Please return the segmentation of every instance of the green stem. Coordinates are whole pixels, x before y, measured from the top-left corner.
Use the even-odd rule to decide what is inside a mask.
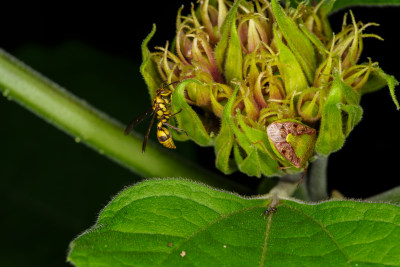
[[[275,196],[279,198],[287,198],[291,196],[296,190],[297,188],[297,184],[295,183],[289,182],[282,180],[278,182],[278,183],[266,196],[270,197],[274,197]]]
[[[368,198],[365,200],[376,202],[383,202],[395,204],[399,205],[400,203],[400,186],[394,188],[379,194]]]
[[[295,192],[299,191],[298,184],[299,179],[300,181],[301,175],[302,174],[297,173],[295,174],[289,174],[279,178],[277,183],[274,183],[274,186],[270,189],[268,193],[263,196],[268,197],[266,198],[271,197],[286,198],[292,196]],[[307,197],[302,190],[297,194],[303,197],[305,197],[301,199],[307,199]],[[264,190],[265,188],[260,187],[259,190],[261,189]],[[270,178],[265,178],[268,179],[272,179]]]
[[[308,177],[307,183],[308,193],[310,200],[314,201],[318,201],[328,199],[327,186],[327,171],[328,157],[322,156],[318,158],[311,164]]]
[[[248,193],[250,189],[210,172],[167,151],[158,149],[149,142],[145,155],[141,153],[142,138],[135,135],[123,136],[123,126],[118,122],[92,107],[87,103],[72,95],[64,89],[44,77],[2,50],[0,50],[0,89],[5,97],[14,100],[40,117],[74,137],[76,142],[81,141],[100,153],[128,168],[143,177],[182,177],[207,183],[213,186],[224,188],[242,193]]]

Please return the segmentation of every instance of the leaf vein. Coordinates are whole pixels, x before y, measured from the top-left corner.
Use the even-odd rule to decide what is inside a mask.
[[[297,213],[306,217],[319,226],[329,237],[332,241],[337,247],[338,249],[346,259],[349,266],[351,266],[351,260],[348,256],[343,250],[342,248],[337,241],[330,232],[322,223],[318,221],[314,218],[300,210],[291,206],[287,205],[283,203],[282,205],[293,211],[297,212]]]
[[[264,266],[265,257],[267,252],[268,242],[270,230],[272,221],[273,213],[271,213],[268,217],[268,221],[266,227],[265,239],[264,240],[263,250],[260,261],[260,266]]]
[[[253,206],[248,208],[240,209],[242,210],[237,210],[233,212],[220,216],[215,219],[208,224],[194,232],[190,235],[178,246],[173,249],[175,250],[171,250],[171,253],[164,258],[160,263],[159,266],[162,266],[163,264],[174,251],[178,250],[188,241],[193,237],[201,233],[212,226],[221,221],[224,219],[228,218],[231,216],[238,214],[242,212],[251,211],[249,210],[257,209],[264,206],[260,205],[256,205],[258,206]]]

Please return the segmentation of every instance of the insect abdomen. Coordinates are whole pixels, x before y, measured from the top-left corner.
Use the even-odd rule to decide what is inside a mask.
[[[171,149],[175,149],[176,147],[173,141],[170,131],[164,127],[161,127],[157,129],[157,137],[159,142],[164,146]]]

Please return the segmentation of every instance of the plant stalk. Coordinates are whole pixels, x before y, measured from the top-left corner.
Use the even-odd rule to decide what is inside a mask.
[[[168,151],[161,149],[159,145],[148,144],[145,155],[141,153],[142,138],[135,134],[124,137],[123,125],[70,93],[33,70],[3,50],[0,50],[0,91],[10,100],[14,100],[43,119],[72,136],[76,142],[81,142],[87,145],[99,153],[104,155],[139,175],[143,177],[180,177],[202,182],[217,187],[235,191],[239,193],[250,193],[249,189],[244,186],[211,172]]]
[[[317,201],[324,200],[328,199],[327,186],[327,173],[328,157],[320,156],[311,164],[308,176],[307,182],[308,194],[311,201]]]
[[[400,205],[400,186],[399,186],[389,190],[376,195],[370,197],[366,199],[367,201],[378,202],[383,202],[395,204]]]

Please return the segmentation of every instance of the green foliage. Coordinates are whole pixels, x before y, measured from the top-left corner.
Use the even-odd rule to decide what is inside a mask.
[[[162,82],[158,75],[157,68],[156,64],[152,61],[150,55],[150,51],[147,46],[148,43],[151,39],[155,33],[156,29],[156,25],[154,23],[153,26],[152,30],[144,40],[141,47],[142,51],[142,63],[140,67],[140,71],[145,81],[149,91],[151,99],[153,99],[156,91],[158,87]]]
[[[394,89],[399,83],[394,76],[384,73],[383,70],[379,69],[378,68],[378,73],[386,82],[388,86],[391,97],[397,108],[398,111],[400,108],[399,102],[398,101],[395,95],[395,93]]]
[[[240,1],[236,1],[230,10],[221,28],[221,39],[215,49],[215,55],[218,67],[225,76],[228,82],[235,78],[240,80],[242,76],[242,54],[241,49],[240,42],[235,24],[236,15],[237,9],[239,5],[242,0],[238,0]]]
[[[272,6],[272,10],[280,30],[283,36],[286,40],[290,48],[300,64],[310,84],[312,84],[316,67],[316,57],[314,49],[310,41],[296,25],[294,21],[290,18],[283,12],[282,7],[278,4],[276,0],[271,1]]]
[[[395,94],[395,88],[399,83],[394,76],[387,74],[380,68],[374,68],[370,75],[370,76],[367,82],[362,86],[360,90],[362,94],[373,92],[383,88],[383,87],[388,86],[389,90],[392,100],[396,106],[397,110],[399,110],[400,106]]]
[[[283,79],[285,86],[286,92],[290,95],[296,91],[298,92],[303,90],[307,88],[308,86],[307,80],[301,67],[298,61],[289,48],[278,38],[274,39],[279,52],[279,59],[281,63],[278,67]],[[274,35],[278,37],[277,31],[275,26],[274,29]]]
[[[238,91],[238,87],[232,95],[226,104],[223,110],[223,114],[222,114],[220,131],[215,141],[215,150],[216,158],[215,163],[217,168],[225,174],[229,174],[233,172],[237,169],[235,164],[230,158],[231,153],[234,142],[234,134],[230,122],[233,121],[232,116],[232,108],[236,95]]]
[[[361,120],[362,114],[362,109],[359,104],[360,97],[357,92],[343,82],[337,74],[334,79],[332,86],[330,90],[322,112],[320,131],[316,144],[316,150],[319,154],[326,155],[338,150],[343,146],[345,139],[357,123]]]
[[[239,125],[251,143],[252,148],[251,153],[256,147],[258,156],[257,160],[257,164],[259,164],[259,168],[264,175],[269,176],[280,176],[284,174],[279,167],[278,161],[275,159],[274,152],[269,143],[268,136],[265,130],[258,129],[250,127],[243,121],[243,116],[239,115],[238,118]]]
[[[215,146],[216,156],[216,167],[226,174],[231,173],[237,169],[249,176],[261,177],[261,174],[268,175],[282,175],[278,163],[273,155],[273,151],[269,144],[268,137],[265,131],[250,127],[243,121],[243,117],[239,112],[234,117],[234,101],[239,89],[238,85],[234,92],[225,106],[221,121],[221,129],[219,134],[216,139]],[[236,164],[230,158],[232,150],[232,145],[234,149],[234,157]],[[234,141],[235,136],[240,147],[237,145],[234,146]]]
[[[208,146],[214,143],[210,136],[207,132],[201,120],[197,114],[187,103],[185,97],[185,87],[191,83],[195,83],[201,85],[201,82],[194,79],[188,79],[179,83],[179,84],[174,91],[172,101],[172,105],[174,109],[174,112],[178,112],[181,110],[183,111],[176,115],[176,118],[178,122],[178,126],[183,130],[185,130],[193,141],[200,145],[204,146]]]
[[[353,6],[375,6],[396,5],[400,5],[400,1],[398,0],[335,0],[337,1],[332,1],[330,2],[334,2],[332,9],[329,10],[330,14],[338,10],[346,8]]]
[[[214,190],[185,180],[151,180],[138,184],[123,191],[103,210],[95,226],[73,241],[68,260],[79,266],[197,265],[256,266],[276,266],[319,265],[323,266],[360,265],[400,265],[400,250],[398,243],[400,236],[400,207],[395,205],[349,201],[331,201],[320,203],[300,203],[293,200],[264,197],[246,199],[233,194]],[[14,99],[75,137],[104,154],[143,175],[150,176],[181,176],[229,187],[228,182],[178,158],[150,147],[145,156],[134,152],[140,150],[141,138],[122,136],[122,126],[27,68],[3,52],[0,59],[0,87],[4,95]],[[278,163],[284,161],[273,148],[264,129],[250,126],[246,118],[234,109],[238,87],[223,108],[220,132],[216,139],[204,128],[201,117],[186,103],[185,91],[190,84],[201,84],[198,80],[188,79],[181,82],[175,89],[172,104],[174,112],[183,111],[176,116],[179,127],[184,128],[197,144],[204,146],[215,144],[217,167],[227,175],[237,169],[250,176],[283,175]],[[276,39],[276,43],[283,66],[279,66],[285,85],[290,93],[305,88],[312,82],[316,67],[314,45],[322,54],[323,44],[302,25],[297,26],[283,11],[277,1],[272,1],[272,10],[276,17],[275,32],[279,30],[286,42]],[[322,114],[321,126],[316,146],[317,153],[327,155],[341,148],[345,139],[362,117],[359,94],[336,75],[327,97]],[[221,39],[214,53],[218,66],[228,81],[242,78],[240,41],[235,25],[237,9],[240,1],[235,1],[221,29]],[[152,98],[161,81],[147,45],[155,32],[155,26],[142,45],[143,64],[140,69]],[[399,108],[394,89],[398,82],[394,77],[377,68],[371,72],[371,77],[360,90],[362,94],[380,89],[387,84],[394,103]],[[309,144],[315,145],[312,137],[288,135],[288,141],[299,156],[308,159]],[[376,201],[391,201],[399,204],[399,188],[369,199]],[[343,6],[361,2],[326,1],[320,10],[326,14]],[[322,22],[325,33],[331,30]],[[232,164],[232,150],[236,165]],[[374,1],[388,4],[391,1]]]
[[[330,201],[317,204],[308,204],[287,200],[279,200],[275,206],[276,210],[271,209],[265,214],[271,204],[270,199],[260,198],[246,199],[229,193],[217,191],[201,185],[182,180],[151,180],[140,183],[123,191],[102,211],[95,226],[72,242],[68,260],[79,266],[145,266],[149,265],[176,266],[190,265],[203,266],[295,266],[301,264],[305,266],[347,266],[364,265],[375,266],[400,264],[400,249],[398,242],[400,235],[400,207],[388,204],[366,203],[351,201]]]

